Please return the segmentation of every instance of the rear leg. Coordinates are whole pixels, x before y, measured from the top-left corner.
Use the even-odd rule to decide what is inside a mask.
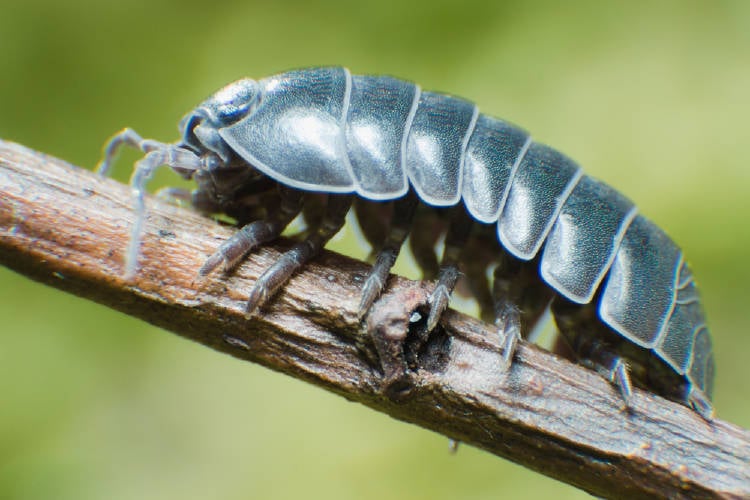
[[[692,384],[689,384],[686,388],[685,400],[691,408],[692,408],[706,420],[710,422],[714,417],[714,410],[711,402],[707,395],[699,388]]]
[[[632,383],[628,366],[624,358],[616,352],[613,346],[600,339],[607,337],[599,334],[604,327],[597,317],[595,307],[590,304],[581,306],[570,302],[558,296],[553,300],[552,311],[561,336],[581,363],[586,366],[596,371],[616,387],[627,407],[632,405],[633,396]]]

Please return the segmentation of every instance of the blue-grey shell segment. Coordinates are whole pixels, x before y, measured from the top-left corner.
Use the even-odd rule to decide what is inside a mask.
[[[547,238],[542,254],[540,269],[542,278],[553,288],[571,301],[583,304],[591,301],[601,281],[610,267],[626,231],[636,214],[634,204],[627,198],[609,186],[588,176],[584,176],[575,187],[563,206]]]
[[[628,229],[612,264],[599,307],[600,315],[604,322],[626,338],[648,348],[653,348],[660,335],[663,331],[675,305],[676,291],[682,258],[680,250],[664,232],[650,221],[639,215],[634,220]]]
[[[688,265],[683,262],[681,266],[675,292],[675,304],[655,351],[677,372],[686,375],[707,392],[710,392],[713,382],[713,362],[710,339],[706,325],[698,291]],[[705,375],[710,372],[710,376]]]
[[[715,370],[711,338],[708,329],[704,327],[696,330],[693,342],[693,357],[691,365],[688,372],[689,379],[700,387],[710,399],[713,395],[714,377],[714,368]]]
[[[377,200],[398,198],[408,191],[408,181],[402,164],[406,129],[412,116],[419,98],[419,88],[411,83],[389,77],[361,76],[354,75],[352,79],[351,97],[346,120],[346,140],[347,150],[358,193],[367,198]]]
[[[461,173],[462,157],[469,137],[478,115],[475,105],[465,100],[442,94],[430,92],[422,92],[407,140],[406,151],[406,172],[415,190],[423,201],[434,206],[449,206],[457,204],[460,199]]]
[[[519,165],[511,184],[509,193],[498,222],[498,236],[503,246],[512,254],[521,260],[530,260],[536,255],[563,205],[582,175],[581,169],[575,162],[559,152],[543,144],[532,143]]]
[[[354,190],[354,182],[346,153],[342,127],[352,79],[345,68],[315,68],[284,73],[260,81],[261,97],[254,110],[247,116],[233,125],[220,129],[220,135],[233,149],[251,165],[270,177],[291,187],[313,191],[350,192]]]
[[[660,339],[657,349],[664,359],[680,374],[685,374],[689,367],[692,358],[693,338],[698,328],[704,327],[703,317],[696,288],[692,277],[683,282],[686,267],[683,262],[675,293],[675,305],[667,322],[665,330]]]
[[[514,168],[529,145],[530,138],[527,132],[503,121],[484,115],[480,115],[467,145],[464,157],[462,197],[468,211],[476,219],[485,223],[493,223],[497,221],[510,186],[510,181]]]

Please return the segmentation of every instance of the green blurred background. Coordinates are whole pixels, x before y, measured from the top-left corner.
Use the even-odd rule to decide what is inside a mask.
[[[507,118],[578,160],[590,173],[623,191],[682,245],[699,281],[714,337],[718,374],[715,400],[719,417],[750,428],[750,313],[749,221],[750,2],[595,2],[381,1],[372,5],[343,1],[322,2],[182,1],[0,0],[0,135],[91,169],[107,137],[126,124],[148,137],[173,141],[179,117],[215,89],[242,76],[260,77],[300,66],[342,64],[359,73],[386,73],[417,81],[425,88],[450,92],[476,101],[484,112]],[[410,498],[587,497],[584,493],[467,446],[451,457],[446,438],[391,419],[297,381],[214,352],[107,309],[39,285],[0,268],[0,499],[299,498]],[[116,177],[127,180],[134,153],[119,162]],[[173,181],[164,173],[155,184]],[[403,264],[399,272],[415,275]]]

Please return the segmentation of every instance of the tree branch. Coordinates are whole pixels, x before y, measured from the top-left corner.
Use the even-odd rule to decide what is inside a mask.
[[[254,253],[234,274],[194,281],[200,264],[234,231],[196,214],[149,198],[148,215],[138,274],[131,283],[123,280],[123,261],[133,214],[128,187],[15,144],[0,141],[0,263],[33,279],[120,310],[212,348],[300,378],[375,409],[509,459],[600,496],[628,498],[648,496],[750,498],[750,432],[719,420],[707,423],[687,408],[636,389],[633,408],[627,412],[617,391],[598,375],[524,342],[509,373],[500,373],[497,335],[491,326],[449,310],[440,331],[432,338],[405,380],[393,380],[393,363],[402,359],[398,340],[407,336],[409,312],[425,304],[428,289],[424,284],[393,277],[388,292],[367,318],[375,343],[355,314],[367,265],[328,251],[293,279],[260,316],[245,318],[243,305],[252,284],[290,242],[285,240]],[[385,370],[379,365],[377,351],[387,355]]]

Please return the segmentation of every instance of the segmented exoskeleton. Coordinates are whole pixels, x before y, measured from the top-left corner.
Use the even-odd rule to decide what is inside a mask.
[[[171,195],[189,199],[204,213],[226,213],[243,226],[208,259],[199,272],[203,276],[221,266],[230,271],[249,251],[278,237],[291,221],[324,194],[325,206],[309,236],[287,252],[257,280],[248,300],[248,312],[256,310],[339,231],[352,204],[364,234],[377,251],[374,266],[363,288],[360,311],[363,316],[378,297],[407,235],[419,265],[437,282],[430,299],[429,330],[435,328],[462,271],[481,307],[483,318],[494,321],[501,333],[505,368],[509,367],[518,338],[527,334],[550,305],[561,334],[580,360],[598,370],[618,387],[626,401],[631,397],[631,379],[655,392],[689,405],[706,418],[712,418],[711,394],[714,374],[712,347],[693,277],[678,247],[655,225],[638,213],[630,200],[605,184],[585,175],[575,162],[550,147],[532,141],[525,130],[478,112],[476,105],[454,96],[424,91],[412,83],[388,77],[351,75],[344,67],[296,70],[257,81],[243,78],[213,94],[180,122],[181,140],[173,145],[144,139],[128,128],[111,139],[99,171],[106,173],[119,146],[126,143],[147,153],[137,164],[131,183],[136,195],[137,218],[127,259],[128,273],[135,271],[144,213],[145,182],[160,164],[199,184],[195,192],[171,191]],[[440,264],[435,255],[435,241],[443,230],[446,242]],[[486,274],[494,266],[492,284]]]

